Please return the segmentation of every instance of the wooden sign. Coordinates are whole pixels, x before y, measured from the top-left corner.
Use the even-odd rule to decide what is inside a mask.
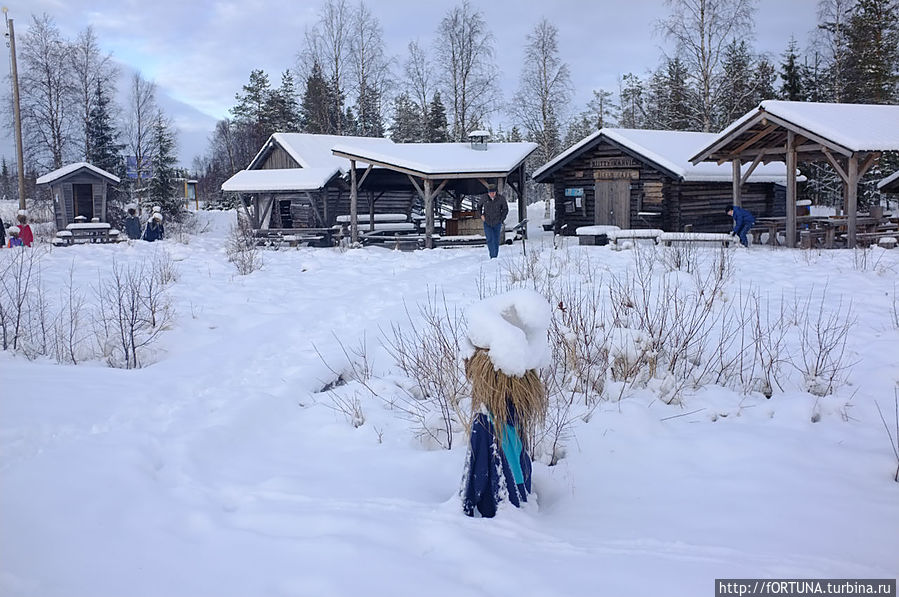
[[[644,182],[643,187],[643,191],[644,195],[643,200],[643,204],[658,205],[663,204],[663,184],[660,182]]]
[[[634,180],[639,179],[640,170],[594,170],[594,180],[614,180],[621,179]]]
[[[629,157],[611,157],[609,158],[598,158],[590,160],[590,168],[596,169],[615,168],[631,168],[640,167],[637,161]]]

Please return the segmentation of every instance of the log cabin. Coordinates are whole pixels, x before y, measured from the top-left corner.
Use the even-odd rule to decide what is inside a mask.
[[[96,219],[102,222],[107,222],[107,207],[108,185],[120,183],[120,178],[100,168],[85,162],[81,162],[68,165],[37,178],[36,184],[49,186],[54,205],[54,211],[57,230],[64,230],[66,226],[75,222],[75,218],[81,216],[89,222]]]
[[[702,163],[694,166],[689,160],[694,154],[717,136],[713,133],[604,128],[587,137],[535,171],[533,177],[537,183],[552,184],[555,213],[554,228],[557,234],[574,235],[578,226],[613,225],[625,229],[653,228],[671,232],[690,230],[698,232],[727,232],[733,224],[724,209],[733,202],[731,164]],[[786,172],[784,163],[773,163],[756,167],[742,186],[741,205],[757,216],[771,217],[784,215]]]

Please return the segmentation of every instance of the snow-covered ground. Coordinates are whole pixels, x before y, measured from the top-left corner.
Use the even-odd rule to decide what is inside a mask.
[[[88,287],[111,262],[138,263],[163,250],[177,263],[178,279],[169,287],[175,320],[147,355],[148,366],[134,370],[112,369],[100,361],[73,366],[0,351],[0,596],[494,595],[710,595],[714,578],[899,577],[899,484],[891,480],[897,465],[873,401],[890,417],[899,376],[899,331],[895,324],[899,251],[791,251],[757,247],[733,250],[733,274],[722,297],[733,301],[751,285],[773,299],[827,292],[827,309],[850,309],[858,320],[848,340],[846,362],[855,362],[847,382],[824,398],[808,394],[794,371],[771,399],[724,384],[687,390],[676,405],[664,404],[652,382],[602,402],[588,423],[576,421],[558,465],[535,462],[535,499],[523,510],[505,509],[494,519],[469,519],[461,513],[458,492],[465,455],[464,435],[448,451],[423,441],[389,401],[402,393],[397,369],[379,340],[392,323],[402,326],[436,293],[461,309],[528,270],[519,244],[501,247],[499,260],[487,261],[485,248],[400,252],[371,248],[346,251],[308,248],[264,252],[264,269],[238,277],[223,248],[233,214],[209,212],[210,229],[184,244],[174,242],[59,248],[42,257],[43,282],[55,297],[74,262],[76,280]],[[559,279],[585,284],[633,271],[636,252],[568,244],[558,249],[535,227],[528,255],[560,264]],[[345,396],[355,386],[364,422],[355,427],[322,389],[364,341],[377,398],[352,383],[336,389]],[[795,354],[804,349],[794,331],[785,340]]]

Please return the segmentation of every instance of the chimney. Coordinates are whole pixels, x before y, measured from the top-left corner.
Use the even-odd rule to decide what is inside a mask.
[[[487,142],[490,135],[489,132],[482,130],[477,130],[470,132],[468,136],[471,142],[471,148],[475,150],[485,151],[489,148]]]

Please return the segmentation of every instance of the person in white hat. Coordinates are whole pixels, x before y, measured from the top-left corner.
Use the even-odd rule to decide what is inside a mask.
[[[19,238],[20,230],[18,226],[11,226],[8,230],[10,237],[7,246],[11,248],[19,247],[24,245],[23,241]]]
[[[152,215],[145,228],[143,236],[143,240],[150,242],[153,242],[159,240],[163,240],[164,236],[163,218],[161,213],[156,212]]]

